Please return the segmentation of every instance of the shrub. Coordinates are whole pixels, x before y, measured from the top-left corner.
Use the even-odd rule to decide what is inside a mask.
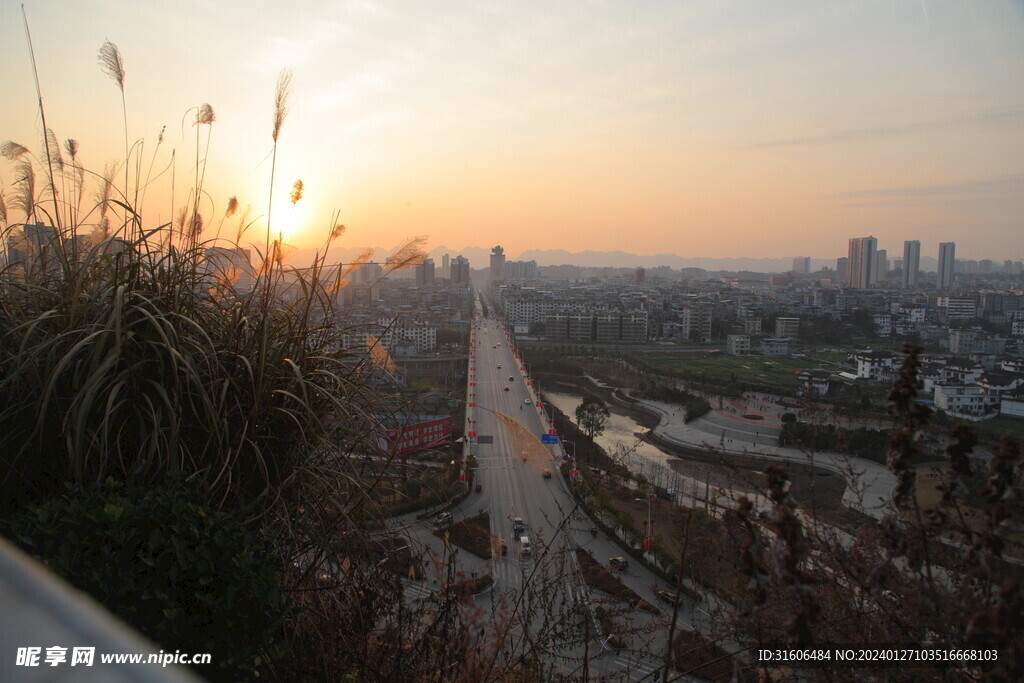
[[[167,481],[161,487],[148,489],[108,480],[99,491],[68,485],[64,495],[33,506],[11,519],[6,530],[30,553],[40,558],[52,571],[97,599],[115,614],[168,651],[211,652],[213,672],[204,667],[201,675],[229,681],[250,674],[260,662],[278,654],[277,639],[288,609],[277,582],[277,563],[265,555],[266,540],[260,532],[250,530],[237,516],[194,503],[193,494],[183,483]]]

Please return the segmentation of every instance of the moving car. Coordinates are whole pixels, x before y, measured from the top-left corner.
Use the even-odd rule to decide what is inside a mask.
[[[548,469],[544,469],[542,472],[543,478],[548,479],[552,478],[552,472]]]
[[[513,376],[509,376],[508,379],[510,382],[514,381],[514,377]]]
[[[503,365],[499,364],[497,365],[497,369],[501,369]]]
[[[669,604],[675,607],[679,607],[682,602],[681,598],[676,601],[674,594],[665,590],[658,590],[656,593],[656,597],[660,600]]]
[[[628,562],[622,557],[613,557],[609,559],[609,564],[611,567],[620,571],[626,571],[628,568]]]
[[[521,517],[513,517],[512,524],[514,532],[519,533],[523,532],[525,529],[525,524]]]
[[[505,385],[507,386],[504,386],[504,391],[510,391],[509,386]]]
[[[434,521],[437,526],[441,526],[446,525],[451,523],[452,519],[452,514],[449,512],[445,512],[440,514],[435,517]]]
[[[503,538],[500,543],[500,547],[501,555],[507,555],[507,544],[506,542]]]
[[[520,552],[522,556],[529,556],[531,552],[531,545],[528,536],[520,536]]]
[[[530,399],[524,399],[524,404],[530,405],[529,404],[531,403]]]

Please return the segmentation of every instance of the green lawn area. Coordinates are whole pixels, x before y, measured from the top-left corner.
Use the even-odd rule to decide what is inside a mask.
[[[1024,419],[1001,416],[978,422],[972,422],[948,417],[948,422],[944,422],[939,428],[942,432],[947,433],[952,431],[953,426],[963,424],[978,432],[983,441],[998,442],[1003,435],[1009,436],[1020,442],[1024,442]]]
[[[708,384],[727,386],[732,385],[759,385],[776,388],[779,393],[788,394],[793,392],[797,385],[795,373],[800,370],[820,368],[839,371],[837,363],[845,360],[849,354],[843,352],[828,352],[824,353],[808,353],[806,358],[748,356],[740,357],[719,353],[710,353],[702,356],[647,353],[638,354],[637,359],[659,371],[668,372]]]
[[[491,543],[489,513],[482,513],[457,523],[446,529],[438,529],[432,533],[442,538],[447,533],[450,542],[484,559],[491,559],[492,544]]]

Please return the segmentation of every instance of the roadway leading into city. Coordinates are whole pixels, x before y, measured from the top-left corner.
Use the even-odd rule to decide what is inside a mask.
[[[594,525],[577,507],[558,469],[565,452],[561,446],[541,444],[542,435],[549,431],[549,424],[509,339],[498,321],[477,319],[470,359],[466,433],[476,432],[469,445],[477,464],[474,481],[483,490],[472,493],[456,512],[456,520],[488,511],[496,551],[489,568],[495,582],[492,594],[520,604],[525,622],[535,629],[563,623],[575,626],[581,635],[598,628],[584,606],[603,599],[583,584],[573,549],[587,548],[597,561],[607,566],[608,558],[624,554],[614,540],[590,531]],[[634,609],[621,620],[628,652],[613,652],[595,639],[588,645],[592,672],[636,681],[658,669],[665,646],[670,608],[657,602],[655,590],[673,590],[645,568],[634,563],[620,576],[625,584],[662,612],[656,616]],[[582,656],[582,640],[567,639],[563,651],[555,654],[569,661]],[[689,611],[680,607],[677,628],[692,628]],[[512,525],[515,518],[523,519],[524,531],[516,532]],[[503,541],[508,554],[499,553]]]
[[[443,568],[447,558],[454,558],[456,571],[468,578],[489,573],[495,579],[491,589],[474,597],[475,604],[494,619],[513,617],[518,624],[511,647],[531,647],[547,653],[547,661],[568,678],[584,678],[581,664],[586,657],[589,676],[614,680],[642,680],[661,670],[672,608],[657,599],[656,591],[675,590],[638,562],[631,562],[625,572],[615,572],[622,582],[659,611],[653,614],[591,589],[583,582],[574,549],[588,549],[596,561],[607,567],[609,558],[626,555],[615,539],[590,531],[595,525],[577,506],[558,468],[566,454],[561,445],[544,445],[540,439],[551,429],[544,405],[538,404],[524,367],[499,322],[477,317],[473,326],[466,414],[467,453],[475,456],[476,466],[471,485],[482,490],[471,490],[463,502],[451,510],[454,523],[487,511],[494,552],[488,561],[444,543],[434,535],[434,520],[415,521],[415,513],[398,521],[413,540],[440,558],[435,568]],[[677,610],[677,628],[711,632],[711,614],[722,606],[709,594],[698,606],[688,603]],[[426,599],[447,580],[438,575],[405,582],[409,599]],[[614,629],[626,646],[616,651],[607,644],[609,633],[602,633],[593,608],[599,605],[614,615]],[[523,520],[523,532],[512,529],[515,518]],[[529,538],[529,552],[525,552],[523,537]]]

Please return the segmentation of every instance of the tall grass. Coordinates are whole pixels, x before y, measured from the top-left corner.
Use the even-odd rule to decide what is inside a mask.
[[[351,354],[343,347],[333,305],[352,272],[370,258],[368,254],[343,267],[326,263],[326,251],[346,230],[337,214],[325,226],[322,247],[310,268],[290,269],[271,231],[274,162],[267,201],[266,240],[254,266],[227,262],[211,246],[239,248],[246,230],[257,224],[233,196],[216,230],[238,214],[234,240],[211,240],[201,217],[206,154],[200,157],[200,127],[214,122],[212,106],[199,107],[196,119],[196,163],[190,195],[177,221],[153,224],[140,201],[166,157],[173,184],[175,149],[162,158],[162,130],[144,182],[141,178],[142,145],[128,146],[123,56],[109,41],[101,50],[101,65],[120,88],[125,129],[125,156],[96,173],[84,167],[79,142],[67,140],[60,162],[52,152],[57,136],[48,134],[39,157],[21,143],[4,142],[0,153],[15,169],[13,185],[0,189],[0,238],[7,259],[0,271],[0,526],[26,509],[63,509],[55,501],[68,499],[67,486],[101,498],[125,480],[128,490],[171,490],[168,481],[198,497],[192,510],[216,508],[259,530],[279,585],[299,608],[282,628],[287,652],[262,652],[263,672],[272,679],[463,680],[529,680],[542,670],[534,637],[524,639],[515,609],[498,602],[489,622],[451,590],[414,609],[405,602],[400,577],[380,563],[393,538],[370,526],[390,488],[379,476],[367,475],[355,454],[379,454],[374,436],[378,414],[394,411],[395,400],[369,382],[390,360]],[[274,96],[272,137],[274,161],[291,94],[292,74],[283,71]],[[413,238],[391,256],[385,273],[422,261],[422,238]],[[536,604],[551,604],[555,583],[536,587]],[[76,530],[105,523],[106,511],[85,522],[73,519]],[[448,585],[458,581],[448,555],[442,572]],[[39,171],[50,181],[41,191],[35,181]]]
[[[207,103],[195,109],[196,155],[191,201],[176,224],[147,225],[138,199],[140,172],[129,187],[133,149],[128,146],[124,59],[116,45],[107,40],[99,51],[100,66],[121,91],[125,139],[124,158],[95,174],[84,168],[76,139],[65,143],[70,161],[66,164],[54,133],[47,129],[40,158],[20,143],[4,142],[0,152],[15,167],[10,209],[4,200],[0,220],[8,260],[0,274],[0,503],[9,510],[29,500],[44,498],[66,481],[96,486],[110,476],[154,482],[170,473],[183,473],[200,484],[212,503],[265,509],[280,497],[283,486],[333,437],[328,426],[346,422],[364,430],[375,399],[367,394],[365,375],[372,367],[340,349],[340,331],[334,322],[333,302],[343,280],[319,255],[312,268],[295,271],[284,262],[280,240],[270,240],[273,176],[268,201],[267,240],[252,288],[234,288],[236,268],[210,258],[200,210],[214,109]],[[292,74],[285,70],[278,79],[273,108],[273,158],[291,95]],[[35,179],[40,165],[49,181],[42,194],[52,199],[53,211],[40,213],[41,198]],[[407,267],[422,258],[416,241],[389,268]],[[325,232],[324,251],[344,230],[334,219]],[[161,131],[142,193],[144,198],[163,138]],[[112,226],[109,214],[118,206],[126,219]],[[207,126],[206,151],[200,158],[200,127]],[[233,197],[225,217],[237,212],[238,201]],[[82,210],[91,185],[94,205]],[[238,239],[250,224],[239,224]],[[114,180],[123,169],[122,186]]]

